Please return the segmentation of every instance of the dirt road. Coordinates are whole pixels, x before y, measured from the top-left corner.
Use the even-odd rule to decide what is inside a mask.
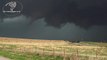
[[[0,60],[10,60],[10,59],[0,56]]]

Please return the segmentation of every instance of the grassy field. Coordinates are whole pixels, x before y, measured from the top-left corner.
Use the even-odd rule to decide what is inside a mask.
[[[38,40],[28,39],[12,38],[7,38],[1,37],[0,40],[0,55],[6,57],[7,57],[13,60],[107,60],[107,43],[90,42],[84,42],[76,43],[72,43],[67,41],[61,40]]]

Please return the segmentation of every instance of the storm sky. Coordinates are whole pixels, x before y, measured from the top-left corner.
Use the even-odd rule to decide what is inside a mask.
[[[5,16],[2,12],[2,8],[6,1],[6,0],[0,0],[0,20],[2,20],[4,21],[0,23],[0,36],[3,37],[11,37],[26,38],[43,39],[50,39],[71,40],[94,41],[107,41],[107,1],[105,0],[27,0],[29,1],[23,0],[17,0],[21,2],[23,6],[23,10],[21,14],[17,16],[13,17],[9,17]],[[7,0],[8,1],[10,0]]]

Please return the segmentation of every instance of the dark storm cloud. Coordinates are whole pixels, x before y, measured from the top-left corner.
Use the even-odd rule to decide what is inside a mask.
[[[55,39],[72,40],[76,40],[93,41],[106,41],[107,39],[107,19],[106,21],[107,17],[107,0],[17,0],[20,1],[22,3],[24,8],[23,7],[22,15],[14,17],[8,17],[3,14],[1,9],[8,0],[0,0],[0,20],[4,20],[4,23],[0,23],[0,36],[13,37],[22,37],[27,38],[44,39]],[[88,28],[87,30],[82,28]],[[59,29],[55,28],[58,27]],[[27,25],[30,24],[32,25]]]
[[[32,19],[30,23],[31,24],[36,20],[40,18],[45,18],[45,21],[47,24],[48,25],[56,27],[60,27],[66,23],[74,23],[79,26],[86,28],[87,28],[94,25],[107,25],[106,22],[107,24],[107,1],[105,0],[17,0],[20,1],[22,3],[24,8],[23,7],[23,11],[22,14],[28,17],[31,17]],[[7,0],[0,0],[0,8],[2,8],[4,4],[5,4]],[[4,20],[1,18],[5,18],[5,17],[2,13],[1,11],[0,14],[1,19]]]
[[[4,36],[9,37],[24,37],[26,35],[24,35],[27,31],[28,30],[28,26],[26,24],[29,22],[30,18],[26,18],[25,16],[21,15],[22,16],[18,16],[13,18],[6,18],[4,19],[4,23],[0,23],[0,37]]]
[[[68,23],[75,23],[75,24],[85,28],[87,28],[94,25],[107,25],[107,1],[105,0],[25,0],[21,1],[24,7],[23,14],[26,16],[31,17],[33,18],[31,22],[31,23],[36,20],[43,17],[45,18],[45,22],[49,25],[57,27],[61,27],[63,24]]]
[[[14,18],[8,18],[4,19],[4,23],[0,24],[0,36],[5,37],[10,37],[25,38],[39,39],[43,39],[58,40],[62,40],[77,41],[75,40],[84,41],[103,41],[107,42],[106,39],[107,41],[107,26],[94,26],[90,28],[88,30],[82,29],[84,28],[79,27],[73,23],[69,23],[65,24],[62,28],[58,29],[54,27],[50,26],[46,26],[47,23],[45,22],[44,18],[42,18],[38,20],[36,20],[29,28],[28,25],[25,25],[29,23],[29,19],[30,21],[31,19],[26,17],[22,15],[23,16],[19,16]]]

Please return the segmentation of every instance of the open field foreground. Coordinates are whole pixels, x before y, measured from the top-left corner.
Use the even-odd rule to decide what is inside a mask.
[[[67,41],[61,40],[42,40],[26,39],[14,38],[10,38],[0,37],[0,56],[3,56],[9,58],[13,60],[107,60],[107,43],[102,43],[92,42],[88,42],[72,43]]]

